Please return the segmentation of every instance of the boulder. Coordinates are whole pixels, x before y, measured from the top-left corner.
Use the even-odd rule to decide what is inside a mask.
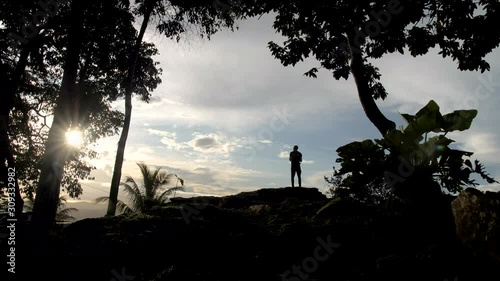
[[[477,251],[491,255],[496,261],[500,263],[500,197],[500,193],[488,192],[484,193],[474,188],[468,188],[459,194],[459,195],[451,204],[456,226],[456,233],[460,241],[465,245]]]

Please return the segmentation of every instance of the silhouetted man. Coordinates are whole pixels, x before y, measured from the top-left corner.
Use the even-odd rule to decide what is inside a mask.
[[[291,183],[293,188],[294,186],[294,180],[295,174],[297,174],[299,187],[301,187],[301,167],[300,167],[302,160],[302,154],[298,151],[298,147],[299,146],[295,145],[292,152],[290,152],[289,160],[291,163]]]

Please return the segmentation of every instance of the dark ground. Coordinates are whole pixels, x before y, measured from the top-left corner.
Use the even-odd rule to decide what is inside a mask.
[[[82,220],[52,234],[48,250],[41,255],[34,255],[26,241],[19,239],[16,280],[31,280],[100,281],[187,280],[191,281],[318,280],[414,280],[459,281],[500,280],[500,265],[485,255],[464,247],[457,241],[449,211],[449,201],[443,201],[440,207],[409,207],[396,203],[380,206],[368,206],[354,202],[328,199],[315,188],[281,188],[260,190],[224,197],[179,198],[148,215],[123,216]]]

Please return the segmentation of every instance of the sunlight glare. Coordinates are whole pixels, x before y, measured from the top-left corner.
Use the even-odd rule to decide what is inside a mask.
[[[71,131],[66,132],[66,142],[71,146],[78,147],[82,144],[83,140],[82,133],[79,131],[75,130],[71,130]]]

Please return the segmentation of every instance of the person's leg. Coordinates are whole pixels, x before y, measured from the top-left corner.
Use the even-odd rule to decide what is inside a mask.
[[[291,186],[294,187],[294,181],[295,171],[292,167],[291,169]]]
[[[298,180],[299,189],[301,186],[301,169],[299,168],[297,172]]]

